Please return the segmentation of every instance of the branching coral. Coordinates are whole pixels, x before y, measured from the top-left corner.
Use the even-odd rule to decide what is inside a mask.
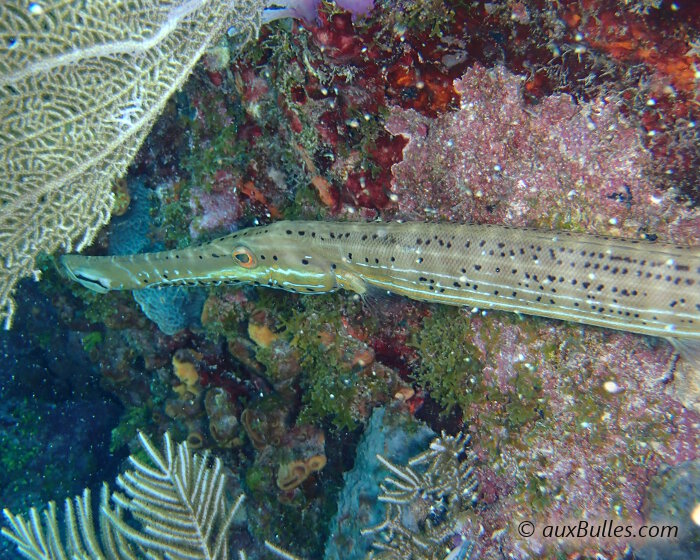
[[[407,466],[396,465],[380,455],[376,457],[391,473],[381,486],[382,493],[377,499],[388,504],[385,519],[379,524],[363,530],[363,534],[377,535],[372,545],[379,553],[369,557],[398,560],[404,558],[426,559],[444,558],[446,550],[452,549],[457,558],[470,558],[473,546],[469,540],[462,537],[456,546],[450,545],[449,541],[456,532],[454,521],[458,513],[471,506],[476,500],[477,481],[473,473],[474,456],[467,450],[471,438],[461,433],[454,437],[443,434],[432,441],[428,450],[410,459]]]

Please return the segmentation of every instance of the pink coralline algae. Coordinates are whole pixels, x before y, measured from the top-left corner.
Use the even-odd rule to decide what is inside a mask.
[[[642,132],[626,121],[616,104],[604,98],[576,104],[569,95],[553,95],[545,98],[537,105],[525,105],[521,93],[522,79],[501,67],[488,70],[476,65],[453,84],[461,96],[460,109],[432,120],[412,110],[393,108],[385,126],[390,133],[410,139],[403,152],[403,160],[393,166],[392,193],[397,204],[395,216],[413,219],[436,216],[459,222],[492,223],[605,233],[634,238],[648,232],[679,242],[691,243],[700,239],[700,218],[673,202],[673,194],[655,188],[652,174],[652,154],[642,146]]]
[[[484,530],[480,539],[484,558],[496,558],[505,552],[512,558],[548,557],[559,544],[537,535],[525,540],[517,536],[516,525],[525,518],[538,525],[575,522],[581,520],[616,519],[631,523],[643,523],[644,498],[649,481],[662,464],[675,465],[698,459],[700,414],[676,401],[669,375],[675,365],[670,345],[654,343],[632,334],[585,328],[568,324],[550,324],[532,319],[515,323],[508,316],[492,313],[471,320],[475,344],[483,353],[483,384],[497,387],[501,393],[518,394],[517,380],[525,371],[539,389],[538,402],[544,403],[542,417],[517,431],[499,421],[500,430],[488,429],[493,415],[489,402],[477,403],[463,413],[474,439],[475,449],[484,463],[479,474],[481,497],[486,506],[477,518]],[[586,544],[612,555],[621,554],[627,542],[619,540],[611,543],[573,543],[569,548],[580,552]]]
[[[190,235],[194,240],[204,233],[212,232],[227,233],[235,230],[238,219],[241,217],[243,209],[239,201],[237,190],[238,178],[228,171],[222,170],[217,172],[214,179],[215,183],[209,190],[195,186],[190,193],[190,207],[195,217],[190,224]]]

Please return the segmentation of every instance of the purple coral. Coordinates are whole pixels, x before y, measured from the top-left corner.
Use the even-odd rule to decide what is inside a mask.
[[[275,20],[289,17],[297,19],[301,19],[307,23],[313,25],[317,20],[320,0],[277,0],[274,6],[264,10],[263,15],[263,21],[267,23]],[[353,17],[367,15],[371,12],[374,7],[374,0],[336,0],[335,4],[341,8],[351,13]]]
[[[353,14],[353,16],[364,15],[368,15],[374,7],[374,0],[335,0],[335,4]]]
[[[263,22],[266,23],[272,21],[289,17],[297,19],[301,19],[310,24],[312,24],[316,21],[320,0],[277,0],[272,7],[269,7],[263,11]]]

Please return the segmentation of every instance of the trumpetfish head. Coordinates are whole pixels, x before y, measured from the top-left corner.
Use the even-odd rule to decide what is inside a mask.
[[[61,260],[63,267],[71,279],[96,292],[102,293],[112,290],[140,289],[153,286],[219,284],[246,284],[261,285],[305,293],[320,293],[332,291],[339,287],[332,265],[309,248],[303,237],[312,234],[288,222],[279,222],[268,226],[246,229],[199,246],[161,252],[126,256],[96,257],[76,255],[64,255]]]

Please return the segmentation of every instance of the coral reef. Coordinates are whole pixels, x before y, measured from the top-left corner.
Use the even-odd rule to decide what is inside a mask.
[[[637,523],[661,520],[660,513],[688,510],[680,484],[696,484],[700,400],[693,376],[665,341],[542,319],[441,307],[372,293],[364,301],[342,292],[312,298],[254,287],[202,289],[203,306],[188,308],[193,292],[142,293],[166,319],[160,329],[145,317],[130,294],[93,295],[63,282],[50,258],[39,260],[44,281],[26,295],[27,339],[47,352],[58,382],[98,387],[112,394],[126,408],[112,431],[112,450],[133,449],[137,432],[170,433],[193,448],[212,449],[239,478],[246,495],[248,527],[233,530],[252,559],[289,549],[303,558],[416,557],[456,558],[611,557],[633,553],[653,559],[655,547],[628,541],[572,543],[518,535],[517,522],[527,518],[537,525],[585,518]],[[213,46],[156,123],[125,182],[114,187],[126,212],[97,237],[91,253],[131,253],[204,243],[221,234],[282,219],[360,220],[423,219],[553,228],[698,245],[697,179],[697,7],[656,2],[500,3],[389,0],[382,3],[352,2],[352,13],[322,1],[283,2],[262,16],[268,22],[293,13],[304,21],[277,21],[263,28],[259,39],[242,51],[234,30]],[[462,500],[430,474],[443,464],[436,454],[420,465],[408,462],[442,431],[460,453],[444,456],[455,479],[471,491]],[[9,417],[27,424],[25,432],[10,430],[13,453],[0,456],[16,472],[36,462],[35,446],[21,453],[20,441],[38,433],[28,409],[13,399]],[[40,364],[27,369],[27,388],[36,384]],[[65,346],[72,359],[61,360],[52,349]],[[469,466],[476,465],[479,487],[474,489]],[[80,355],[85,364],[68,367]]]
[[[245,486],[249,500],[249,525],[254,536],[262,542],[273,534],[276,540],[288,547],[289,543],[296,543],[295,549],[299,550],[304,557],[316,558],[321,556],[327,532],[325,528],[329,514],[334,508],[337,474],[326,475],[328,461],[324,433],[314,426],[298,423],[293,427],[288,427],[289,417],[271,410],[267,415],[259,411],[253,420],[245,410],[242,420],[256,447],[255,462],[245,471]],[[302,534],[304,541],[298,541]]]

